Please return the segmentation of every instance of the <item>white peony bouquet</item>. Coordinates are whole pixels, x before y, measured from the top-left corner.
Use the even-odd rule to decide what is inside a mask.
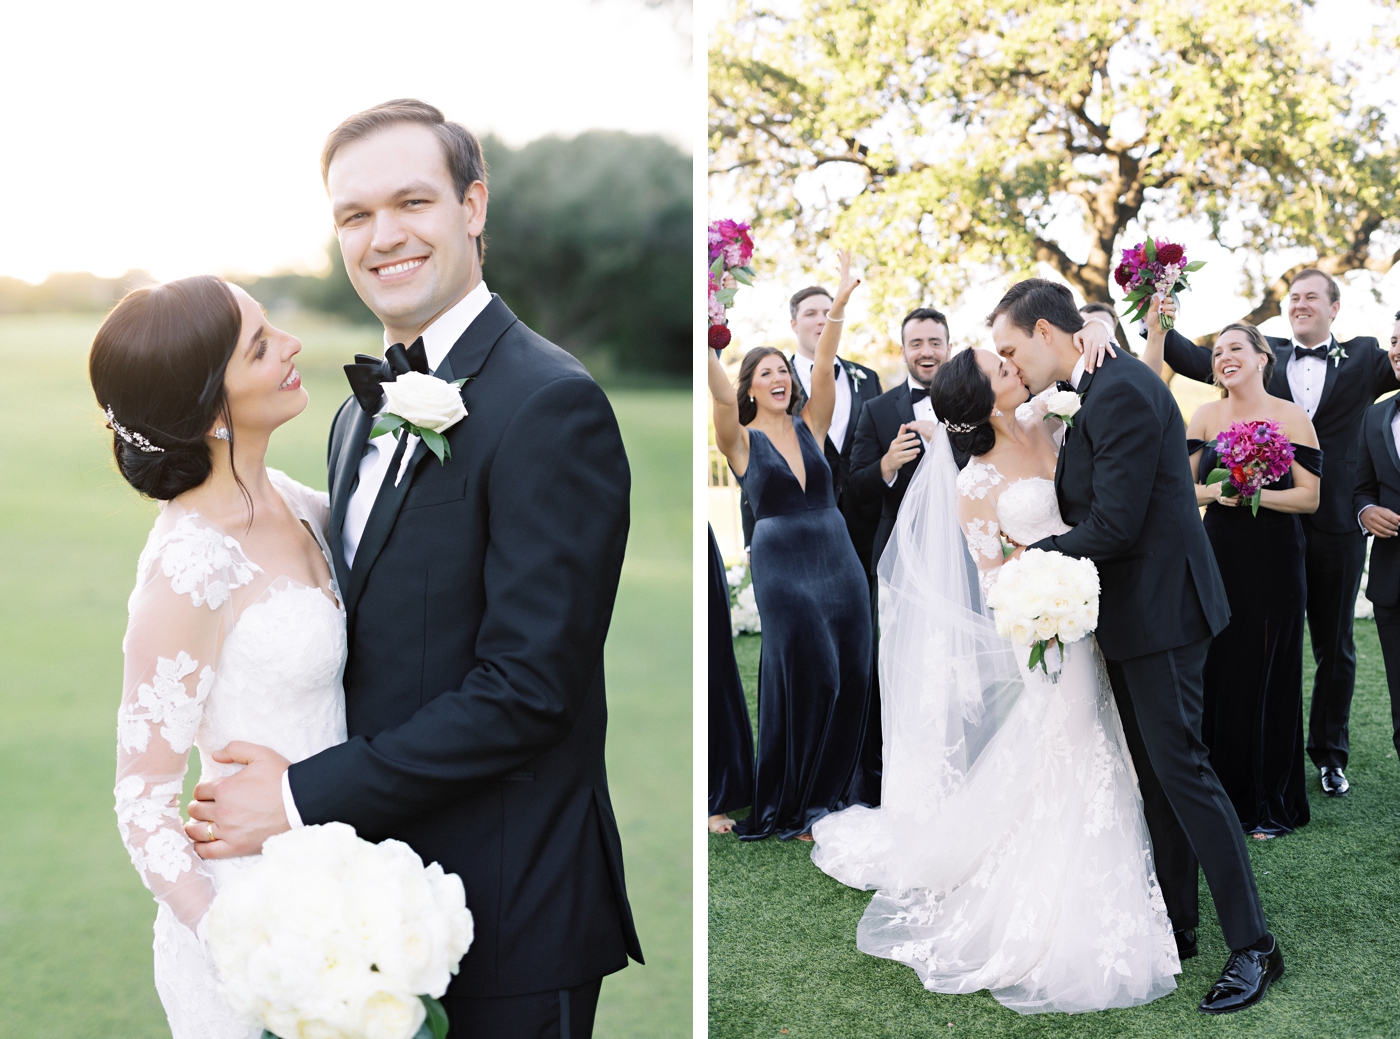
[[[1020,556],[1003,563],[997,580],[987,594],[987,605],[993,610],[998,633],[1018,645],[1032,647],[1028,664],[1031,669],[1038,665],[1047,675],[1058,674],[1058,664],[1052,673],[1046,659],[1051,643],[1057,643],[1061,648],[1088,635],[1097,625],[1100,586],[1097,571],[1091,560],[1030,548]]]
[[[208,916],[208,940],[226,1002],[283,1039],[440,1039],[447,1034],[447,1017],[436,997],[442,996],[474,936],[461,879],[434,863],[426,867],[408,845],[391,839],[375,845],[359,838],[348,824],[331,823],[300,828],[268,839],[260,861],[228,881],[218,892]]]

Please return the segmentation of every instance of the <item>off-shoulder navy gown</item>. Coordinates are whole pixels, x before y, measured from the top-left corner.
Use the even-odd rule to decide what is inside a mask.
[[[1210,760],[1246,832],[1285,834],[1309,822],[1302,715],[1303,644],[1306,594],[1305,541],[1299,516],[1261,507],[1254,516],[1247,505],[1229,506],[1210,503],[1203,519],[1227,593],[1231,614],[1229,625],[1212,641],[1204,671],[1203,740],[1210,749]],[[1188,440],[1188,452],[1202,451],[1198,480],[1203,484],[1219,459],[1212,441]],[[1295,462],[1316,475],[1321,473],[1322,451],[1295,444]],[[1266,489],[1285,490],[1294,486],[1290,471]]]
[[[753,733],[735,656],[731,631],[729,590],[723,561],[711,527],[709,533],[709,638],[708,661],[709,697],[708,727],[709,767],[708,813],[712,816],[749,806],[752,799],[754,756]]]
[[[864,738],[870,692],[872,627],[868,583],[833,495],[831,469],[803,420],[793,417],[806,474],[805,490],[784,458],[763,433],[750,429],[749,465],[741,481],[756,518],[751,544],[751,570],[762,629],[758,700],[758,741],[753,810],[736,828],[743,840],[777,836],[785,839],[807,833],[819,818],[856,803],[852,793]]]

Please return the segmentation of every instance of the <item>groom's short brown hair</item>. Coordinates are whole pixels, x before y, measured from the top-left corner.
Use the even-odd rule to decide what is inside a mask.
[[[1068,287],[1045,279],[1031,278],[1013,285],[1000,300],[985,322],[990,328],[997,318],[1006,313],[1012,325],[1027,335],[1032,334],[1037,321],[1043,318],[1064,332],[1073,333],[1083,328],[1084,320],[1075,306],[1073,296]]]
[[[459,201],[463,201],[472,182],[487,182],[487,170],[480,143],[473,133],[458,123],[447,121],[440,109],[419,100],[409,98],[388,101],[347,118],[327,136],[321,156],[323,183],[328,185],[328,171],[336,152],[345,145],[392,126],[407,123],[416,123],[427,127],[437,136],[441,144]],[[484,260],[485,234],[477,237],[478,259]]]

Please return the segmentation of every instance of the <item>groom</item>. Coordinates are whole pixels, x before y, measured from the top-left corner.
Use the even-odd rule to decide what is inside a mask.
[[[321,164],[347,272],[363,300],[385,324],[387,359],[346,366],[355,394],[339,409],[329,438],[330,542],[348,626],[349,654],[344,676],[349,741],[291,766],[269,749],[235,742],[217,758],[248,763],[241,773],[197,786],[188,831],[205,859],[250,854],[288,826],[342,821],[370,841],[397,838],[463,879],[476,937],[443,1001],[456,1037],[589,1037],[602,977],[642,958],[624,886],[621,850],[604,768],[605,712],[603,653],[628,531],[629,468],[610,403],[580,364],[524,326],[481,280],[487,192],[480,146],[472,134],[423,102],[400,99],[350,117],[329,136]],[[417,437],[368,437],[384,398],[379,383],[411,369],[466,382],[460,393],[468,415],[445,432],[451,456],[441,465]]]
[[[1183,956],[1195,955],[1197,858],[1206,875],[1231,957],[1198,1009],[1211,1015],[1233,1012],[1256,1003],[1283,970],[1282,954],[1266,927],[1240,823],[1213,770],[1201,738],[1202,670],[1212,637],[1228,624],[1229,610],[1216,564],[1197,512],[1181,416],[1169,389],[1148,367],[1127,354],[1108,358],[1090,375],[1072,335],[1084,325],[1068,288],[1037,278],[1013,285],[988,318],[997,352],[1017,365],[1028,388],[1036,394],[1059,381],[1080,394],[1081,406],[1066,434],[1056,469],[1055,484],[1062,518],[1074,528],[1030,547],[1093,560],[1101,584],[1098,637],[1141,789],[1159,879]]]

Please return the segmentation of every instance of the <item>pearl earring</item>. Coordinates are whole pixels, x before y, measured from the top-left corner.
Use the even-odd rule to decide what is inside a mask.
[[[213,435],[217,439],[223,441],[231,441],[231,434],[228,428],[222,426],[215,429]]]

